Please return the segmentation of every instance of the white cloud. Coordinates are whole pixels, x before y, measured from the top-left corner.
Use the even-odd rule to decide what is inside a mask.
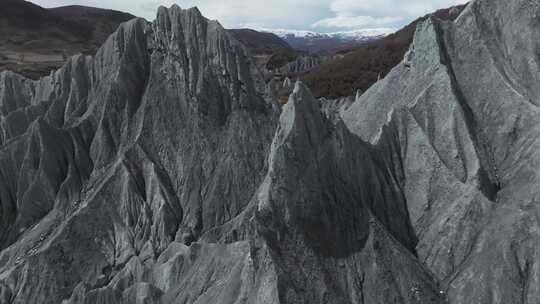
[[[219,20],[225,27],[239,27],[243,25],[255,25],[259,27],[271,26],[302,27],[311,24],[320,18],[328,15],[328,10],[331,0],[267,0],[265,1],[241,0],[137,0],[143,2],[138,5],[141,12],[147,19],[153,19],[156,10],[159,5],[171,6],[174,3],[184,8],[197,6],[206,17]]]
[[[465,3],[465,0],[382,0],[334,0],[330,6],[331,10],[338,15],[353,15],[370,13],[367,15],[374,16],[420,16],[434,11],[434,10],[459,4]]]
[[[398,27],[418,17],[434,11],[438,9],[467,2],[464,0],[365,0],[334,0],[329,4],[329,9],[334,16],[322,19],[312,24],[313,28],[346,28],[353,29],[382,26],[389,26]]]
[[[29,0],[46,7],[66,5],[83,5],[100,7],[126,11],[153,21],[158,5],[170,6],[175,3],[184,8],[197,6],[206,17],[219,20],[226,27],[232,28],[246,26],[261,28],[294,28],[304,30],[315,28],[319,31],[331,31],[337,28],[344,29],[354,29],[384,26],[393,27],[400,27],[415,18],[438,8],[447,7],[454,4],[466,2],[464,0],[113,0]]]

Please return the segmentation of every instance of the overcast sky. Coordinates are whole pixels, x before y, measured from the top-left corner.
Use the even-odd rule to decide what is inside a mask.
[[[154,20],[156,10],[159,5],[169,6],[175,3],[184,8],[197,6],[206,17],[219,20],[225,27],[230,28],[248,27],[253,28],[309,30],[323,32],[343,31],[348,30],[388,27],[396,29],[408,23],[417,17],[438,9],[467,2],[463,0],[29,0],[44,7],[51,7],[74,4],[100,7],[126,11],[149,20]]]

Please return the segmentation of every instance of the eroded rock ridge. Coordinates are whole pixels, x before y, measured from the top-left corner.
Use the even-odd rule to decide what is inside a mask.
[[[317,101],[303,84],[296,83],[287,103],[281,110],[244,47],[216,22],[205,19],[197,9],[160,8],[153,24],[138,18],[121,25],[94,57],[77,56],[59,70],[36,82],[9,72],[0,75],[0,303],[113,303],[267,304],[348,303],[535,303],[540,296],[539,184],[540,148],[539,4],[532,0],[475,0],[452,23],[432,18],[418,26],[412,46],[400,66],[352,102]]]

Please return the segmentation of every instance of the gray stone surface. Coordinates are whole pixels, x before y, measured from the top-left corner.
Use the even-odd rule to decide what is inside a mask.
[[[341,120],[334,125],[323,115],[318,103],[302,84],[298,83],[283,111],[270,156],[269,172],[259,192],[257,216],[261,233],[269,246],[270,252],[277,269],[278,285],[282,303],[443,303],[444,297],[440,297],[436,281],[414,256],[413,252],[416,241],[407,213],[406,203],[387,162],[376,149],[349,132]]]
[[[540,296],[538,178],[540,150],[538,27],[539,4],[532,0],[475,0],[454,23],[430,19],[418,26],[412,47],[401,64],[369,90],[353,99],[316,100],[305,86],[297,82],[287,104],[280,110],[243,46],[214,21],[205,20],[197,9],[160,8],[153,24],[139,18],[123,24],[93,57],[75,56],[61,69],[36,82],[8,72],[0,73],[0,303],[126,304],[136,303],[243,304],[500,303],[535,304]]]
[[[179,242],[190,245],[203,235],[231,221],[245,209],[265,174],[265,161],[277,119],[277,107],[260,93],[263,83],[245,49],[216,22],[205,19],[197,9],[183,10],[175,6],[169,9],[161,8],[153,25],[139,18],[124,24],[108,40],[94,57],[75,57],[65,67],[40,81],[32,82],[11,73],[1,75],[0,102],[2,111],[0,163],[1,177],[0,286],[7,303],[57,303],[70,299],[67,303],[135,303],[146,303],[180,301],[186,303],[212,303],[223,297],[223,303],[243,303],[256,296],[264,297],[264,292],[256,293],[253,286],[264,283],[265,273],[249,286],[242,283],[251,279],[249,243],[182,248],[175,245]],[[202,259],[182,270],[175,268],[166,276],[160,274],[182,259],[200,255]],[[158,259],[177,247],[186,257],[169,253],[171,261]],[[189,272],[200,272],[200,282],[191,282]],[[183,280],[192,289],[188,292],[174,285]],[[230,232],[232,242],[238,240],[243,234]],[[217,271],[218,264],[223,265],[222,278]],[[146,272],[157,272],[155,281]],[[203,272],[199,264],[205,264],[208,271]],[[220,283],[224,280],[231,282],[226,286]]]
[[[539,127],[538,112],[538,25],[539,3],[535,1],[478,0],[471,2],[454,24],[431,19],[417,29],[413,45],[402,64],[358,99],[350,109],[342,115],[352,131],[370,142],[395,146],[395,158],[400,160],[401,182],[406,197],[413,226],[419,239],[417,250],[419,258],[442,282],[450,303],[536,303],[540,297],[538,267],[538,178],[537,171]]]

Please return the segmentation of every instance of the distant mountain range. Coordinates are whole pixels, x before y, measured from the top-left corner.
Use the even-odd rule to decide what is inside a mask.
[[[49,74],[51,70],[55,70],[63,66],[66,60],[73,55],[80,53],[88,55],[93,55],[109,36],[117,29],[120,24],[136,17],[130,14],[117,11],[81,6],[69,6],[47,9],[24,0],[2,0],[0,12],[0,70],[11,70],[31,78],[36,79]]]
[[[348,31],[325,33],[310,31],[293,30],[281,29],[264,29],[260,31],[265,32],[269,32],[277,35],[278,37],[283,38],[295,37],[296,38],[335,38],[352,41],[356,41],[368,39],[375,37],[383,37],[392,33],[396,30],[389,28],[375,28],[373,29],[364,29]]]
[[[326,33],[322,33],[310,31],[279,29],[261,29],[262,32],[268,32],[276,35],[284,40],[295,49],[310,52],[316,52],[327,51],[346,44],[367,42],[382,38],[392,34],[396,30],[389,28],[377,28],[373,29],[364,29],[360,30]]]

